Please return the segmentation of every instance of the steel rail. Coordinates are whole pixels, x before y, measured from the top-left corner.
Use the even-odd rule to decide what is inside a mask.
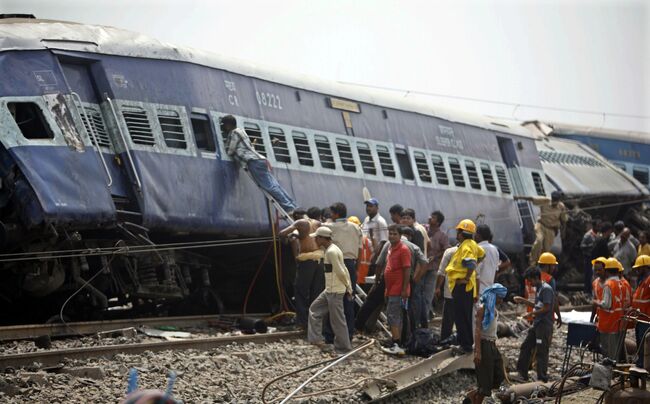
[[[243,315],[208,315],[138,318],[123,319],[100,321],[74,322],[65,323],[17,325],[0,327],[0,341],[25,340],[47,335],[51,337],[61,337],[85,335],[92,335],[97,333],[127,328],[144,326],[155,327],[163,326],[190,327],[210,326],[222,319],[231,319],[239,317],[253,317],[262,318],[268,316],[268,313],[254,313]]]
[[[156,352],[168,350],[208,350],[225,345],[235,343],[261,343],[293,338],[303,335],[301,331],[291,331],[266,334],[260,334],[220,337],[189,339],[155,342],[84,347],[24,353],[0,355],[0,371],[9,368],[14,369],[29,366],[36,362],[43,367],[50,367],[57,366],[66,360],[83,360],[91,358],[112,358],[117,354],[136,355],[147,351]]]

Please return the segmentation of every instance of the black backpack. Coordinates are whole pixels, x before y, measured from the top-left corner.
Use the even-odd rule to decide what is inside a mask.
[[[406,354],[423,357],[428,357],[440,351],[440,347],[436,346],[439,341],[439,335],[435,333],[432,329],[426,328],[417,328],[412,334],[406,345]]]

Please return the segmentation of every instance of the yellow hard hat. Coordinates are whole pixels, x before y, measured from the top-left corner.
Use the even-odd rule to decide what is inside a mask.
[[[475,233],[476,231],[476,226],[474,222],[469,219],[465,219],[460,221],[458,225],[456,227],[457,230],[461,230],[465,232],[471,233]]]
[[[553,254],[549,252],[544,252],[546,253],[541,254],[538,260],[538,264],[553,265],[557,265],[558,263],[556,258]]]
[[[601,256],[591,261],[592,266],[596,264],[598,262],[602,263],[604,265],[608,264],[607,263],[607,258]]]
[[[650,256],[646,255],[639,255],[636,259],[633,268],[638,268],[646,266],[650,266]]]
[[[612,258],[608,258],[606,263],[605,265],[605,269],[616,269],[619,271],[623,271],[623,268],[620,262],[615,258],[611,257]]]
[[[358,226],[362,225],[360,219],[356,216],[351,216],[349,217],[348,217],[347,221],[356,224]]]

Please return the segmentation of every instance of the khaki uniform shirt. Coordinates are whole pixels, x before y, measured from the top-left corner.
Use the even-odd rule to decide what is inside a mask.
[[[534,204],[540,207],[540,216],[538,220],[544,226],[551,229],[560,229],[567,221],[567,210],[565,206],[562,202],[558,202],[556,206],[552,206],[551,199],[543,197],[537,197],[532,199]]]
[[[349,222],[345,219],[338,219],[333,223],[326,223],[322,225],[328,227],[332,230],[332,240],[342,251],[344,259],[358,259],[358,254],[362,244],[362,232],[360,228],[353,223]]]

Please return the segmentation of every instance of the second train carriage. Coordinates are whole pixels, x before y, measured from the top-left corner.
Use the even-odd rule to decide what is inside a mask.
[[[429,105],[390,98],[346,87],[271,71],[194,50],[177,48],[137,34],[112,28],[34,19],[0,19],[0,71],[5,79],[0,82],[0,172],[3,184],[0,195],[5,251],[10,252],[105,246],[125,237],[131,244],[270,235],[269,215],[261,192],[224,152],[224,141],[217,122],[224,114],[234,114],[273,166],[276,177],[302,206],[323,206],[339,200],[347,204],[350,213],[364,217],[362,191],[365,186],[380,201],[383,214],[393,202],[415,208],[421,221],[434,209],[444,210],[449,228],[462,218],[477,218],[495,228],[495,242],[510,253],[522,253],[525,244],[531,243],[535,211],[530,204],[513,201],[513,195],[548,195],[552,187],[544,173],[534,139],[526,128],[440,110]],[[121,258],[111,263],[112,270],[101,277],[90,303],[106,306],[106,297],[119,296],[118,303],[135,299],[179,299],[216,284],[229,292],[232,304],[240,304],[251,270],[234,270],[234,258],[251,257],[250,247],[212,250],[210,261],[180,252]],[[5,282],[2,296],[13,305],[31,297],[59,296],[107,265],[104,261],[53,260],[21,265],[6,263],[2,266],[11,282]]]

